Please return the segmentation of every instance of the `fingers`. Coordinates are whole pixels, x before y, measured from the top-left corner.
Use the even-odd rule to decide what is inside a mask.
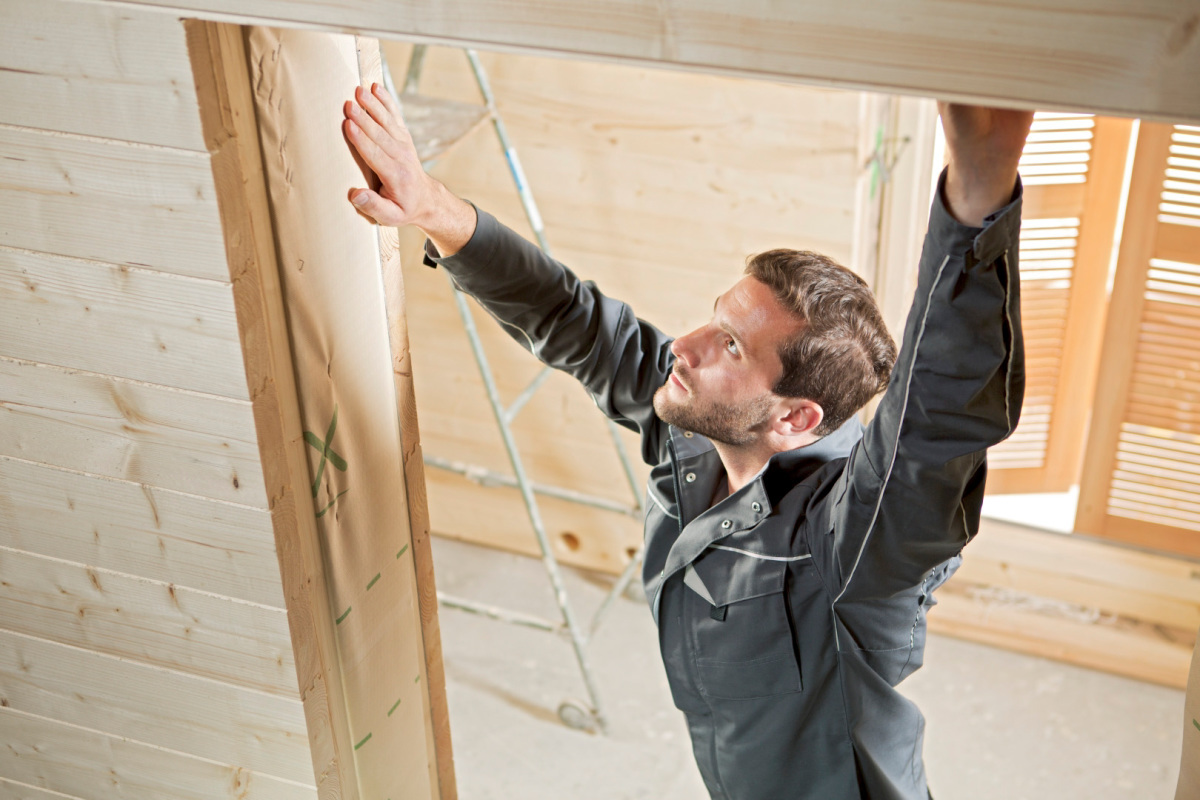
[[[356,100],[347,101],[344,105],[344,116],[353,123],[382,150],[395,157],[399,157],[399,148],[397,143],[390,133],[365,111],[357,99],[362,91],[359,87],[356,91]]]
[[[392,117],[394,119],[402,122],[402,110],[400,105],[396,99],[382,86],[378,84],[373,84],[372,88],[375,95],[381,101]]]
[[[343,127],[347,138],[366,164],[380,178],[394,174],[397,159],[385,150],[357,124],[354,119],[348,119],[344,121]]]
[[[378,125],[397,141],[404,141],[409,135],[407,129],[402,122],[400,108],[385,88],[376,83],[369,89],[362,87],[356,88],[356,98],[362,107]]]
[[[351,189],[349,196],[356,209],[381,225],[397,227],[405,223],[405,216],[403,210],[395,202],[385,199],[373,190],[362,188]]]

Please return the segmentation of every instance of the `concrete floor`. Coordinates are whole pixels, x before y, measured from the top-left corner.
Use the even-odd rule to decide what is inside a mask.
[[[702,800],[707,797],[692,758],[683,719],[672,705],[658,652],[654,625],[644,604],[620,597],[604,621],[589,651],[610,721],[609,736],[572,731],[559,722],[555,711],[564,698],[586,696],[567,640],[445,608],[441,617],[453,741],[461,800]],[[917,702],[927,717],[925,756],[932,791],[939,800],[1027,800],[1086,798],[1090,800],[1169,800],[1174,794],[1181,742],[1182,692],[944,637],[930,636],[924,668],[903,684],[902,691]],[[439,590],[548,616],[557,614],[539,561],[437,538],[434,550]],[[596,608],[609,587],[609,580],[567,569],[567,588],[581,617]]]

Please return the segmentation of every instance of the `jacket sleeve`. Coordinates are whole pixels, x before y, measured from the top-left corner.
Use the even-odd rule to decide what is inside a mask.
[[[830,570],[839,615],[847,622],[858,611],[869,615],[876,601],[894,598],[928,582],[932,570],[959,553],[978,529],[986,470],[986,448],[1006,438],[1018,422],[1024,390],[1024,363],[1019,300],[1018,247],[1022,190],[1019,179],[1011,203],[985,219],[983,228],[971,228],[954,221],[943,204],[944,171],[938,184],[920,262],[917,288],[888,390],[827,499],[821,547]]]
[[[426,245],[425,264],[445,267],[460,290],[474,298],[512,338],[548,366],[567,372],[581,382],[601,411],[613,420],[641,434],[643,457],[649,464],[659,463],[666,430],[653,411],[653,393],[666,382],[673,359],[669,349],[671,339],[653,326],[637,318],[628,304],[606,297],[591,281],[581,281],[574,273],[486,213],[477,208],[477,227],[464,249],[449,257],[438,257],[431,243]]]

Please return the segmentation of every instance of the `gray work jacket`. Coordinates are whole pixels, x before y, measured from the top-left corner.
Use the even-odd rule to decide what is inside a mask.
[[[651,399],[672,368],[671,339],[480,210],[476,232],[461,252],[443,259],[427,248],[427,264],[440,264],[536,357],[580,379],[604,414],[641,434],[642,455],[652,467],[647,496],[644,585],[659,630],[661,650],[675,704],[686,714],[696,760],[714,800],[926,799],[928,795],[922,757],[924,717],[893,688],[922,664],[926,613],[935,604],[932,593],[959,565],[961,549],[978,530],[986,470],[986,448],[1009,436],[1018,418],[1025,385],[1017,266],[1021,185],[1009,205],[987,218],[982,229],[965,227],[949,216],[942,202],[942,174],[920,263],[918,286],[889,388],[866,428],[855,420],[811,446],[775,455],[754,481],[709,507],[726,475],[711,441],[658,420]]]

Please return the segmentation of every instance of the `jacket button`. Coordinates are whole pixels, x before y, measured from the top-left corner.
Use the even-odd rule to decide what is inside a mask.
[[[725,529],[729,529],[732,524],[731,520],[726,519],[721,522],[721,528]]]
[[[689,439],[693,437],[693,432],[687,431],[686,430],[683,434],[685,438],[689,438]]]
[[[685,481],[689,483],[693,482],[697,479],[695,473],[690,472],[685,475]]]
[[[762,508],[761,504],[757,502],[752,502],[752,508],[755,513],[761,512]]]

